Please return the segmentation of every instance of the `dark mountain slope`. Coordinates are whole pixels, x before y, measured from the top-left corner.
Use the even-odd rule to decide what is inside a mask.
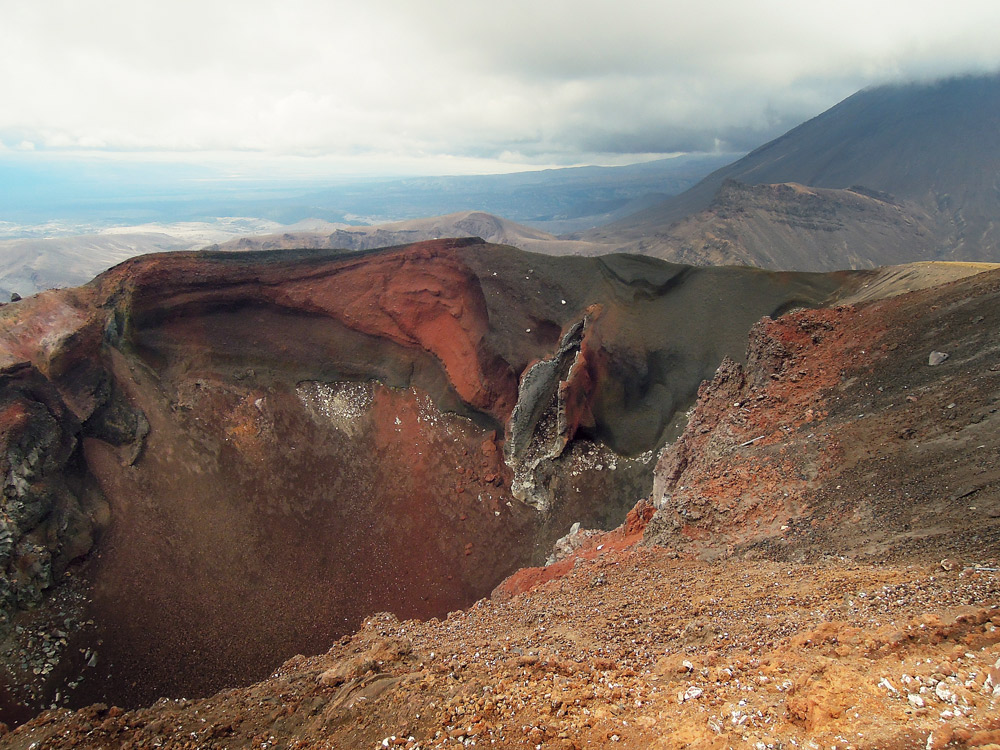
[[[1000,258],[1000,185],[1000,75],[955,78],[928,84],[891,85],[865,89],[736,162],[717,171],[686,192],[628,218],[583,235],[586,239],[628,243],[662,234],[671,224],[708,208],[726,179],[753,185],[792,182],[815,187],[842,189],[858,186],[887,194],[935,217],[940,258],[959,260],[990,260]],[[669,251],[655,254],[673,258]]]

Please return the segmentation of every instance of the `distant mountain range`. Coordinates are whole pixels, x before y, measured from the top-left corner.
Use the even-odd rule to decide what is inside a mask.
[[[333,187],[299,196],[243,206],[244,215],[259,216],[283,223],[295,223],[309,217],[335,222],[377,224],[471,211],[485,212],[555,234],[580,231],[621,219],[690,188],[712,171],[732,162],[740,154],[726,153],[693,153],[636,164],[617,167],[589,166],[492,175],[424,177],[362,183]]]
[[[285,247],[289,245],[358,248],[481,232],[484,239],[548,253],[592,254],[615,249],[576,241],[559,241],[551,234],[593,227],[623,217],[692,186],[709,172],[733,160],[734,154],[690,154],[622,167],[582,167],[496,175],[435,177],[364,181],[319,188],[314,184],[257,183],[227,187],[224,181],[185,173],[153,172],[162,184],[141,183],[133,173],[119,174],[111,167],[30,173],[0,163],[0,295],[6,299],[12,291],[25,296],[49,287],[81,285],[105,269],[132,256],[165,250],[195,249],[237,237],[277,231],[268,240],[246,240],[243,247]],[[462,219],[474,212],[475,216],[502,215],[504,219]],[[324,233],[293,241],[298,232]],[[400,223],[416,220],[411,230]],[[381,232],[370,227],[389,223]],[[514,220],[528,225],[514,229]]]
[[[622,250],[689,262],[738,263],[803,270],[861,267],[920,260],[1000,260],[1000,75],[955,78],[926,84],[880,86],[861,91],[822,114],[712,174],[687,191],[604,227],[580,233],[572,238],[615,245]],[[789,184],[785,188],[751,189],[744,186]]]

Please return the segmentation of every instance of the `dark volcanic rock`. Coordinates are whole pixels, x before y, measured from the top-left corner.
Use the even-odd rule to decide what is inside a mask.
[[[0,474],[3,478],[3,513],[0,519],[0,610],[5,621],[16,609],[37,605],[45,592],[63,572],[69,563],[91,551],[103,512],[87,506],[78,451],[79,424],[50,383],[32,365],[21,365],[0,373]]]

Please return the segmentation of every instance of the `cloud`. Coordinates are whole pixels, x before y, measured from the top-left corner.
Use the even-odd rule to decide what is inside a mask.
[[[707,0],[700,3],[577,0],[489,3],[388,0],[349,4],[321,0],[247,1],[54,0],[44,3],[8,4],[0,18],[0,141],[33,143],[41,150],[175,153],[189,159],[202,152],[283,155],[386,164],[399,162],[489,164],[494,160],[559,164],[618,159],[621,155],[754,147],[870,83],[1000,69],[994,30],[1000,26],[1000,3],[961,0],[947,4],[922,1],[810,3],[786,1]]]

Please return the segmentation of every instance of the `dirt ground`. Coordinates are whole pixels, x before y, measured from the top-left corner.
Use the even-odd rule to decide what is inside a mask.
[[[1000,579],[995,559],[934,566],[877,566],[831,558],[809,565],[731,559],[712,563],[681,561],[664,549],[634,547],[580,560],[565,576],[503,602],[483,601],[442,621],[401,621],[378,614],[322,656],[291,658],[267,681],[197,701],[165,700],[133,713],[103,706],[44,714],[3,739],[6,748],[440,748],[451,747],[584,748],[779,747],[828,748],[988,747],[1000,745]]]

